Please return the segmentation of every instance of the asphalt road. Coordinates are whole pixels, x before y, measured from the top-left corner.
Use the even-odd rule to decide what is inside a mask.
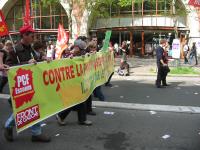
[[[150,104],[166,105],[185,106],[193,106],[200,107],[200,78],[196,78],[188,77],[187,78],[169,77],[167,80],[170,85],[166,88],[159,89],[154,86],[156,77],[140,76],[122,77],[118,78],[117,76],[114,76],[112,81],[113,87],[110,88],[102,86],[103,91],[104,95],[105,93],[106,101],[111,102],[124,102],[129,103]]]
[[[0,140],[0,150],[79,150],[200,150],[200,118],[199,114],[178,113],[164,112],[144,111],[123,109],[103,108],[98,107],[94,109],[97,112],[97,116],[88,116],[89,120],[93,121],[93,125],[89,127],[77,125],[77,116],[75,112],[73,112],[68,116],[67,121],[68,122],[67,126],[60,127],[57,123],[54,116],[44,121],[46,125],[42,127],[44,132],[52,137],[52,142],[48,143],[32,143],[30,139],[31,135],[29,130],[24,131],[17,136],[15,131],[15,140],[12,144],[4,140],[1,129]],[[106,97],[106,101],[109,102],[113,101],[116,102],[148,104],[196,106],[200,106],[199,97],[200,92],[199,79],[193,78],[169,78],[168,82],[172,85],[164,89],[158,89],[154,87],[155,77],[125,77],[119,78],[114,76],[112,82],[113,86],[112,88],[103,86],[103,91]],[[11,111],[6,100],[0,99],[0,123],[2,127],[4,123]]]
[[[18,135],[13,143],[7,142],[0,134],[0,149],[3,150],[200,150],[200,117],[196,114],[170,113],[128,110],[113,109],[105,108],[96,108],[97,116],[89,116],[89,119],[93,121],[93,125],[89,127],[77,125],[77,117],[75,112],[70,114],[67,119],[68,125],[63,127],[58,126],[54,116],[43,122],[46,124],[43,128],[44,133],[50,135],[52,138],[52,142],[48,143],[32,143],[30,140],[30,132],[27,130]],[[0,101],[1,123],[3,123],[9,113],[5,111],[8,109],[5,103]],[[105,114],[109,112],[113,112],[113,114]]]

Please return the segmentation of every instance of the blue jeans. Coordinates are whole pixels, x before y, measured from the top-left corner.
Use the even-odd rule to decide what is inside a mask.
[[[42,133],[41,128],[41,123],[38,123],[30,127],[31,129],[32,135],[35,136],[40,135]],[[15,122],[13,114],[11,114],[9,118],[7,120],[5,124],[5,128],[13,128],[15,126]]]
[[[190,53],[190,64],[192,64],[193,57],[195,57],[196,65],[198,64],[198,60],[197,55],[196,53],[192,53],[191,55]]]

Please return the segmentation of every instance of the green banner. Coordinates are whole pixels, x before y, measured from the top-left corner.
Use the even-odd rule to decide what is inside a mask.
[[[103,45],[102,50],[105,51],[108,49],[111,35],[112,31],[107,31],[105,37]]]
[[[80,103],[86,100],[97,86],[104,84],[108,79],[110,75],[114,70],[114,57],[112,52],[108,51],[100,51],[95,54],[91,54],[90,56],[81,57],[77,57],[72,59],[65,59],[55,60],[49,63],[45,62],[39,63],[36,65],[27,65],[14,67],[10,69],[8,73],[9,85],[11,95],[12,99],[13,111],[16,123],[17,132],[20,132],[29,127],[67,108],[71,107]]]

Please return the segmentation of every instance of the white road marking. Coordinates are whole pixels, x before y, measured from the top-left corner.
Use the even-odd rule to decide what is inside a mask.
[[[169,112],[185,113],[200,114],[200,107],[186,106],[181,106],[165,105],[148,104],[126,103],[116,102],[107,102],[93,101],[93,105],[96,107],[114,108],[127,109],[140,110],[149,111],[153,111],[160,112],[158,111]]]
[[[10,95],[8,94],[0,94],[0,99],[9,99],[10,97]]]

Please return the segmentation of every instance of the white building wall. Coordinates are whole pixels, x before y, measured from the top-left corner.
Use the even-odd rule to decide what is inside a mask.
[[[0,0],[0,8],[1,10],[4,6],[8,1],[9,0]]]
[[[121,27],[138,26],[158,26],[173,27],[174,25],[174,19],[171,17],[162,17],[150,16],[146,16],[142,18],[140,17],[135,17],[133,20],[131,17],[111,18],[113,19],[102,18],[98,19],[95,27],[94,28],[114,27]],[[185,17],[178,17],[176,26],[179,27],[187,27],[187,25]]]
[[[189,37],[189,46],[191,47],[193,42],[194,42],[198,43],[196,44],[197,46],[198,56],[200,56],[200,18],[198,18],[198,13],[196,9],[192,6],[188,5],[189,0],[182,0],[182,1],[186,8],[188,12],[187,21],[187,25],[190,30]]]

